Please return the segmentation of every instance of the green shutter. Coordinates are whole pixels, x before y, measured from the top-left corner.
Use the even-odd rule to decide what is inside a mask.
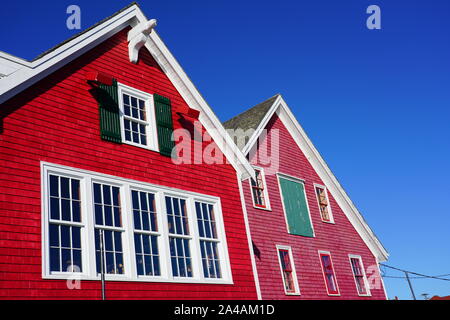
[[[175,145],[172,139],[173,130],[172,113],[171,101],[167,98],[156,94],[154,94],[154,99],[156,122],[157,126],[158,138],[160,154],[170,157],[173,149]]]
[[[121,143],[121,136],[120,121],[118,99],[118,91],[117,82],[114,78],[112,86],[101,84],[99,84],[97,92],[97,97],[99,105],[100,121],[101,138],[108,141],[117,143]]]
[[[302,236],[313,237],[313,231],[306,200],[304,186],[302,183],[285,178],[279,177],[279,181],[283,199],[284,208],[288,223],[289,233]]]

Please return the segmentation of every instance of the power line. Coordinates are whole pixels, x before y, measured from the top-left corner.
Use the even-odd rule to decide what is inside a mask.
[[[382,275],[383,278],[393,278],[404,279],[407,277],[403,276],[392,276]],[[425,279],[429,277],[419,276],[413,276],[415,277],[410,277],[410,279]],[[432,277],[438,277],[438,278],[446,276],[450,276],[450,274],[445,274],[441,275],[437,275]],[[448,279],[441,279],[443,280],[447,280]]]
[[[399,278],[406,279],[408,283],[408,285],[410,289],[413,300],[416,300],[416,296],[412,285],[411,279],[414,278],[418,278],[425,279],[423,278],[435,279],[439,280],[450,281],[450,279],[444,278],[441,277],[443,276],[447,276],[449,275],[432,276],[419,273],[410,271],[380,263],[380,265],[386,268],[388,268],[401,272],[402,272],[406,275],[403,277],[395,277],[395,278]],[[389,278],[394,278],[393,276],[387,276],[385,270],[383,270],[383,272],[382,277]],[[417,276],[415,277],[411,277],[408,275],[413,274]]]
[[[450,275],[450,274],[434,276],[427,275],[419,273],[406,270],[395,267],[390,266],[385,264],[379,264],[381,265],[384,267],[385,267],[396,270],[402,272],[410,274],[415,274],[413,275],[420,276],[418,278],[430,278],[439,280],[450,281],[450,279],[441,277],[446,276]],[[400,277],[403,278],[407,278],[406,276],[404,277]],[[383,277],[387,277],[389,276],[385,276]],[[412,278],[411,276],[410,278]],[[418,277],[414,277],[416,278]]]

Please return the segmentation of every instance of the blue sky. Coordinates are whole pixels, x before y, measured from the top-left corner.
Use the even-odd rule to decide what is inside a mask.
[[[448,21],[450,2],[445,0],[382,0],[238,1],[141,1],[141,6],[148,18],[158,18],[157,31],[222,121],[277,93],[281,93],[345,189],[390,253],[389,265],[432,275],[450,274],[450,211],[450,169],[450,25]],[[7,1],[1,6],[0,50],[30,59],[77,32],[66,28],[66,7],[71,4],[80,5],[82,14],[82,30],[127,5],[128,1],[98,1],[72,0],[68,1]],[[424,293],[450,296],[450,282],[414,278],[413,283],[417,297]],[[389,297],[411,298],[405,279],[385,278]],[[367,30],[365,9],[372,4],[381,6],[382,30]],[[388,271],[389,276],[402,276],[397,272]]]

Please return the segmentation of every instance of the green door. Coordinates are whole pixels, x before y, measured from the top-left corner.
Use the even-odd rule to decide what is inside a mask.
[[[313,231],[305,195],[305,192],[303,183],[297,182],[280,176],[279,180],[283,201],[285,213],[287,218],[289,233],[302,236],[313,237]]]

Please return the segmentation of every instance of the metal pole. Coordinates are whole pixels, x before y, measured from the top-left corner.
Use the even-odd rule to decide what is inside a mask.
[[[411,283],[408,272],[404,271],[407,280],[413,297],[413,300],[416,300],[416,297]]]
[[[100,253],[101,259],[100,257],[101,271],[101,277],[102,295],[102,300],[106,300],[105,289],[105,280],[104,259],[104,234],[102,229],[99,230],[100,244]]]

